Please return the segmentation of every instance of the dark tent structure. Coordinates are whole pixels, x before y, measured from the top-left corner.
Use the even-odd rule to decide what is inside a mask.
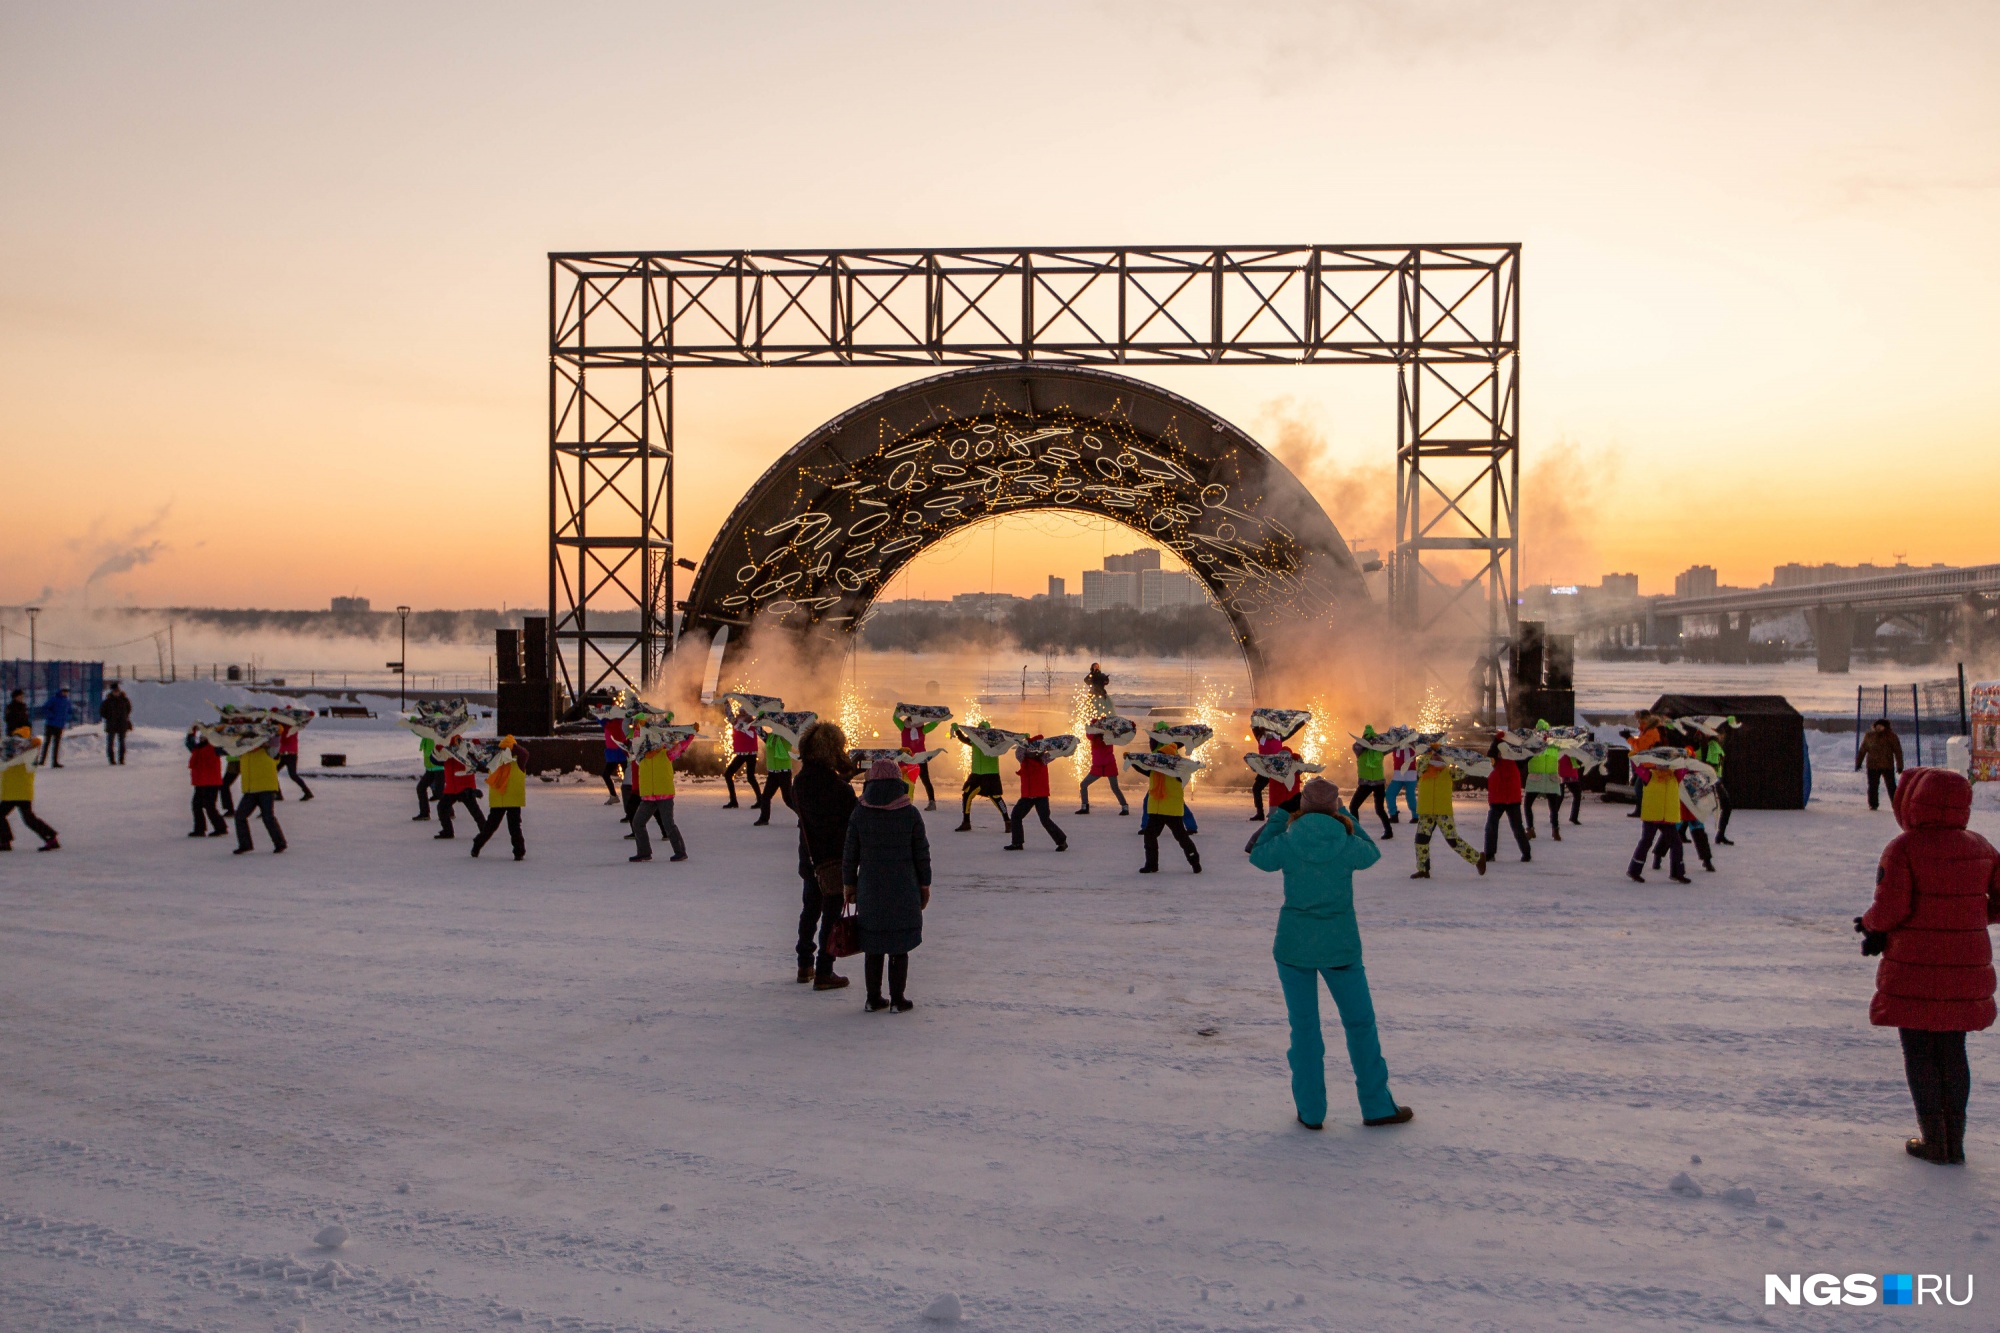
[[[1745,809],[1803,809],[1810,791],[1803,717],[1784,697],[1772,695],[1697,695],[1669,694],[1658,697],[1652,710],[1666,718],[1711,715],[1735,716],[1741,726],[1725,734],[1723,778],[1734,807]]]

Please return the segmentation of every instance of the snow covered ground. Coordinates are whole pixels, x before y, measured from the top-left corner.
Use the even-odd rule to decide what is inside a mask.
[[[1971,1166],[1941,1171],[1901,1153],[1912,1123],[1894,1036],[1865,1023],[1873,969],[1851,932],[1891,819],[1861,807],[1852,773],[1823,772],[1808,812],[1738,814],[1719,874],[1637,887],[1621,878],[1635,824],[1603,804],[1524,867],[1508,852],[1484,880],[1447,855],[1430,884],[1411,883],[1408,827],[1358,885],[1368,962],[1396,1093],[1419,1117],[1400,1129],[1362,1129],[1334,1032],[1327,1131],[1295,1125],[1284,1065],[1285,1021],[1268,951],[1279,885],[1243,863],[1244,810],[1210,801],[1201,838],[1210,871],[1139,878],[1134,820],[1060,813],[1073,849],[1006,854],[990,808],[970,836],[932,815],[939,880],[905,1015],[863,1013],[859,988],[820,994],[791,980],[798,887],[791,828],[754,829],[708,785],[681,800],[693,861],[632,866],[600,787],[536,784],[529,794],[527,863],[431,840],[403,782],[323,778],[316,801],[281,805],[291,851],[231,857],[228,839],[188,840],[177,734],[144,731],[130,767],[107,770],[87,741],[41,783],[38,809],[63,831],[63,851],[39,856],[19,839],[0,871],[0,1329],[345,1330],[403,1323],[446,1329],[912,1330],[949,1293],[976,1330],[1201,1330],[1821,1327],[1828,1311],[1763,1306],[1764,1273],[1975,1273],[1972,1308],[1843,1312],[1876,1328],[1994,1327],[1993,1236],[2000,1236],[2000,1100],[1990,1038],[1975,1038]],[[349,1232],[338,1251],[312,1242],[331,1223]],[[1684,1171],[1701,1197],[1667,1188]]]

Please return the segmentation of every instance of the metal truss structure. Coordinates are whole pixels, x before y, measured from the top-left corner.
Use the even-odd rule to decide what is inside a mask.
[[[1519,244],[1477,245],[985,248],[551,253],[550,258],[550,596],[552,675],[574,696],[613,685],[650,683],[671,647],[673,397],[675,372],[698,368],[900,366],[918,369],[1019,362],[1105,366],[1299,364],[1394,366],[1397,376],[1397,538],[1389,569],[1391,621],[1413,637],[1478,640],[1489,713],[1504,695],[1498,646],[1515,631],[1518,599]],[[1444,573],[1425,553],[1467,552],[1473,566]]]

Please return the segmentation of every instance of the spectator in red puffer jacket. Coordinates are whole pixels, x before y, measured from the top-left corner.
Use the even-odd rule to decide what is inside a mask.
[[[1909,1083],[1923,1135],[1905,1145],[1910,1153],[1933,1163],[1963,1163],[1963,1136],[1970,1083],[1964,1035],[1994,1024],[1996,980],[1987,925],[2000,921],[2000,851],[1967,827],[1972,800],[1971,785],[1958,773],[1944,769],[1911,768],[1891,800],[1902,833],[1890,842],[1879,861],[1874,905],[1854,923],[1864,935],[1863,954],[1882,954],[1870,1016],[1872,1024],[1899,1028]]]

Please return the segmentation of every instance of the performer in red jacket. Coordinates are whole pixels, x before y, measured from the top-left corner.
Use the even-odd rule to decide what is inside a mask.
[[[228,831],[218,804],[223,790],[224,764],[222,754],[200,734],[199,726],[191,726],[184,742],[189,754],[188,764],[193,791],[192,802],[193,827],[189,837],[222,836]]]
[[[2000,920],[2000,851],[1967,827],[1972,800],[1971,784],[1955,771],[1915,767],[1892,796],[1892,807],[1903,832],[1890,842],[1880,858],[1874,903],[1854,925],[1864,935],[1863,954],[1882,956],[1869,1018],[1874,1025],[1899,1028],[1907,1077],[1923,1134],[1905,1145],[1911,1154],[1934,1163],[1961,1163],[1970,1077],[1964,1034],[1985,1029],[1996,1021],[1995,974],[1987,926]]]
[[[1485,828],[1484,847],[1479,863],[1482,868],[1496,859],[1500,824],[1503,816],[1508,822],[1524,863],[1533,860],[1522,818],[1524,784],[1521,766],[1518,762],[1502,757],[1498,738],[1488,751],[1494,767],[1486,779],[1489,811]]]
[[[1048,763],[1029,749],[1017,745],[1014,752],[1018,762],[1019,796],[1010,815],[1011,842],[1005,845],[1006,850],[1024,850],[1025,818],[1030,810],[1034,811],[1059,852],[1067,850],[1067,839],[1062,829],[1053,821],[1050,808]],[[1035,742],[1045,739],[1040,733],[1029,738]]]
[[[455,838],[453,815],[453,807],[462,803],[476,829],[484,826],[484,816],[479,804],[477,775],[467,768],[455,757],[447,757],[444,764],[443,797],[437,807],[441,830],[433,837],[441,841]],[[456,744],[460,738],[453,736],[450,743]]]

